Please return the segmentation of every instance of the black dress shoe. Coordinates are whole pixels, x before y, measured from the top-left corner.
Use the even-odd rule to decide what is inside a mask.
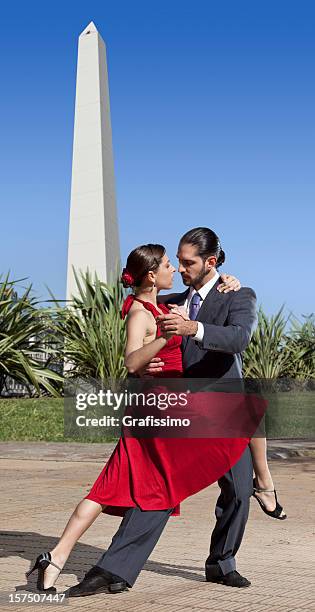
[[[206,565],[206,581],[228,586],[242,588],[251,586],[251,582],[244,577],[239,574],[236,570],[234,570],[224,575],[219,565],[218,564],[212,565]]]
[[[69,588],[64,594],[68,597],[80,597],[92,595],[99,593],[118,593],[127,590],[127,583],[122,578],[107,571],[97,566],[95,566],[89,570],[81,582],[74,586]]]

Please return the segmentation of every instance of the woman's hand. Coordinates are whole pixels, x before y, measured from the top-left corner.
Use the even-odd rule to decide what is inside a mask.
[[[227,293],[231,291],[237,291],[241,288],[241,284],[239,280],[239,279],[234,276],[227,274],[221,274],[221,279],[222,277],[223,283],[218,284],[217,290],[222,293]]]
[[[170,313],[175,314],[181,317],[183,320],[188,321],[190,320],[187,312],[184,306],[179,306],[176,304],[167,304],[168,308],[170,309]],[[174,333],[173,331],[169,331],[163,330],[161,334],[164,339],[168,340],[173,337]]]
[[[189,316],[187,311],[184,306],[179,306],[176,304],[167,304],[168,307],[173,314],[176,314],[180,316],[185,320],[189,320]]]

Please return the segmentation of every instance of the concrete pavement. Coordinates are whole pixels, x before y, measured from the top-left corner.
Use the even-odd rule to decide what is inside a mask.
[[[212,610],[216,612],[283,612],[313,612],[315,608],[314,586],[315,536],[314,518],[315,486],[314,482],[315,462],[311,456],[290,459],[272,460],[270,464],[280,499],[289,517],[283,522],[267,518],[253,498],[245,538],[238,556],[238,570],[253,582],[249,589],[234,589],[205,582],[203,566],[208,552],[209,538],[214,521],[214,508],[218,490],[216,484],[182,503],[182,516],[171,518],[157,546],[134,587],[126,593],[115,595],[106,594],[69,601],[68,605],[72,610],[123,612],[167,612]],[[24,573],[39,553],[51,549],[75,506],[86,493],[103,465],[103,457],[108,455],[110,448],[103,445],[77,445],[47,444],[46,451],[35,443],[0,443],[1,498],[1,565],[0,578],[2,595],[0,609],[25,610],[25,604],[6,604],[8,593],[25,587]],[[108,545],[119,523],[119,518],[101,515],[75,548],[56,585],[59,592],[79,581]],[[47,609],[47,603],[26,605],[29,610]],[[50,605],[53,610],[60,606]]]

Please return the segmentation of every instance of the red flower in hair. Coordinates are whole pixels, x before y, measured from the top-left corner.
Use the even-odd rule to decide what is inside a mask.
[[[130,272],[125,268],[124,267],[121,278],[122,282],[128,286],[133,286],[135,281],[134,282],[134,278]]]

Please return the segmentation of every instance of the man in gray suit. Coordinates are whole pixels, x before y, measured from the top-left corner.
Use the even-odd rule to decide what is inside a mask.
[[[175,311],[160,317],[161,328],[183,337],[182,350],[185,377],[240,382],[242,375],[242,353],[249,343],[256,321],[256,296],[251,288],[243,288],[236,292],[224,293],[216,290],[220,280],[217,269],[226,259],[219,240],[213,231],[207,228],[196,228],[186,233],[180,240],[177,256],[183,282],[188,288],[185,292],[171,296],[165,296],[167,302],[186,307],[191,320],[186,320]],[[157,542],[172,512],[172,508],[159,511],[143,511],[139,508],[130,508],[126,513],[108,549],[80,583],[68,591],[69,596],[91,595],[102,591],[119,592],[133,585],[143,566]],[[234,587],[247,587],[251,583],[236,571],[235,556],[241,544],[248,516],[250,496],[253,492],[253,469],[250,451],[248,446],[239,461],[218,482],[221,491],[215,509],[216,522],[211,538],[209,555],[205,564],[206,580]],[[147,368],[148,373],[158,372],[164,364],[156,357]]]
[[[218,237],[209,228],[196,228],[186,233],[180,241],[178,251],[179,269],[183,282],[189,289],[182,294],[176,296],[168,302],[185,306],[190,315],[190,321],[185,321],[176,314],[162,316],[162,329],[184,336],[183,345],[183,358],[184,376],[192,378],[213,379],[222,382],[222,390],[229,390],[232,380],[235,391],[242,376],[242,353],[247,347],[256,323],[256,296],[251,288],[243,288],[236,293],[223,294],[215,290],[221,280],[216,269],[225,261],[225,255],[221,248]],[[248,446],[241,458],[233,468],[218,481],[221,491],[215,508],[216,524],[212,534],[209,555],[206,561],[206,579],[211,582],[220,582],[229,586],[245,587],[250,585],[249,581],[236,572],[235,556],[241,544],[248,516],[250,496],[253,492],[253,471],[250,451]]]

